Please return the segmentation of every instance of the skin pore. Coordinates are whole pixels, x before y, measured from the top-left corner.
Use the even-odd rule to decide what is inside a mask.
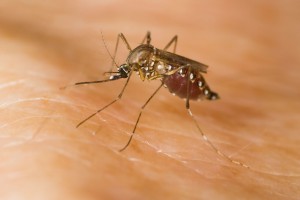
[[[137,4],[133,1],[95,2],[68,1],[26,2],[17,0],[5,2],[0,8],[0,28],[1,112],[0,199],[12,198],[21,199],[241,199],[298,199],[300,189],[299,116],[299,90],[300,38],[296,28],[300,18],[296,1],[288,4],[284,1],[255,1],[246,4],[239,1],[215,1],[205,2],[189,0],[184,3],[153,3],[146,1]],[[129,138],[141,107],[159,85],[160,81],[142,82],[134,73],[121,100],[78,128],[75,126],[86,117],[116,98],[126,80],[92,85],[60,88],[80,81],[105,80],[104,72],[110,69],[111,61],[101,38],[101,30],[108,49],[113,52],[117,34],[122,31],[133,49],[142,41],[148,29],[152,32],[152,45],[162,49],[174,35],[178,35],[177,53],[209,65],[208,73],[203,75],[213,91],[219,92],[221,99],[213,102],[205,101],[191,102],[191,109],[204,132],[219,150],[234,159],[248,165],[250,169],[233,164],[219,155],[205,143],[185,109],[185,102],[162,88],[145,109],[132,142],[124,152],[119,152]],[[128,52],[121,42],[116,61],[122,65]]]

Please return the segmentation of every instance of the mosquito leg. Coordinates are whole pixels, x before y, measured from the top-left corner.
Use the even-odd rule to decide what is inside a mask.
[[[147,41],[147,45],[149,45],[151,41],[151,34],[148,30],[147,32],[141,43],[142,44],[144,44],[145,41]]]
[[[114,65],[116,65],[115,59],[116,57],[118,47],[119,43],[119,39],[120,37],[118,33],[117,41],[115,46],[114,53],[112,57],[112,61],[110,70],[108,71],[111,72],[112,72]]]
[[[132,50],[124,35],[123,33],[120,33],[118,37],[120,37],[122,39],[126,46],[129,51],[133,51]]]
[[[173,53],[177,52],[176,51],[178,36],[176,34],[171,40],[165,47],[163,50],[167,50],[171,45],[173,42],[174,44],[174,46]]]
[[[127,86],[131,76],[132,72],[130,72],[126,81],[126,82],[121,91],[117,97],[117,98],[112,101],[108,104],[95,112],[89,116],[79,123],[76,127],[77,128],[87,121],[88,120],[105,109],[116,102],[120,99],[121,99],[122,96],[126,87]],[[80,82],[75,84],[75,85],[86,84],[98,83],[111,81],[120,79],[118,77],[114,79],[110,79],[101,81],[83,82]]]
[[[117,68],[118,66],[115,60],[118,48],[119,43],[119,39],[121,38],[125,44],[128,50],[131,51],[131,50],[130,46],[125,37],[122,33],[119,33],[117,39],[116,45],[115,47],[114,54],[112,55],[110,54],[106,45],[103,38],[103,34],[102,37],[103,41],[106,49],[108,52],[112,60],[111,68],[110,68],[109,72],[112,72],[114,66],[114,64]]]
[[[241,166],[247,168],[249,168],[250,167],[238,161],[232,159],[219,150],[208,138],[204,132],[203,132],[194,116],[190,108],[189,99],[189,93],[190,81],[189,79],[191,71],[191,67],[189,67],[187,77],[187,93],[186,104],[186,108],[189,114],[193,120],[204,141],[213,149],[220,155],[227,159],[228,160],[233,163]]]
[[[119,150],[120,152],[125,150],[129,145],[130,144],[132,139],[134,135],[138,124],[144,109],[150,101],[155,95],[163,85],[163,83],[161,83],[161,84],[154,92],[146,102],[141,108],[139,115],[135,124],[134,128],[130,137],[128,141],[125,146],[121,149]]]

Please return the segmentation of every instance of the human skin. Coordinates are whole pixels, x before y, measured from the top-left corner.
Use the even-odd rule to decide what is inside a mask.
[[[26,2],[17,0],[0,3],[0,70],[1,107],[0,199],[300,199],[300,186],[299,120],[300,116],[299,89],[300,41],[298,25],[300,17],[298,1],[257,1],[243,3],[237,1],[186,1],[182,3],[138,1],[90,2],[76,1],[36,1]],[[120,92],[125,80],[93,85],[62,87],[80,81],[99,80],[107,78],[102,73],[110,69],[111,60],[103,42],[112,53],[117,34],[123,31],[132,48],[140,43],[147,30],[152,31],[152,44],[162,49],[176,33],[179,37],[176,53],[210,65],[208,73],[204,75],[211,89],[219,93],[221,100],[191,102],[191,108],[198,122],[209,139],[221,151],[233,159],[248,165],[249,169],[235,164],[217,154],[203,139],[185,109],[185,102],[163,88],[146,107],[132,142],[124,152],[117,151],[127,143],[141,107],[159,85],[159,81],[143,82],[134,74],[121,100],[76,129],[77,124],[88,116],[114,99]],[[126,49],[121,42],[116,62],[120,65],[126,57]]]

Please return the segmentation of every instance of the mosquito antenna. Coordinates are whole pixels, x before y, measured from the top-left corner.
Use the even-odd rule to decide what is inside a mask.
[[[102,40],[106,50],[107,50],[108,53],[110,57],[113,61],[113,62],[117,68],[118,66],[115,60],[108,49],[107,45],[106,45],[102,31],[101,32]]]

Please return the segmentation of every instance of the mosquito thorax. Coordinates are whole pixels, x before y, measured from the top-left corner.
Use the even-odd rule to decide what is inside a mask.
[[[151,58],[153,56],[154,52],[154,47],[150,45],[147,45],[143,44],[141,45],[140,45],[131,51],[127,59],[127,63],[129,63],[129,65],[137,65],[142,66],[146,64],[150,57]]]

